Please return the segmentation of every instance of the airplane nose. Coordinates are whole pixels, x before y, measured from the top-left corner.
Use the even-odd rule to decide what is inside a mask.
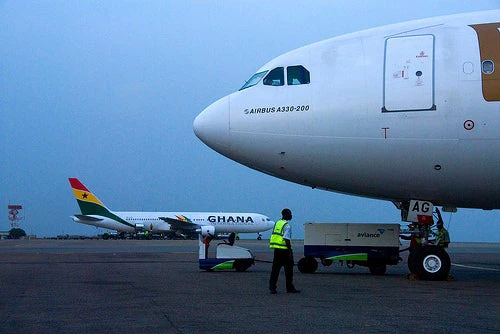
[[[209,106],[200,113],[195,119],[193,123],[193,128],[197,137],[209,147],[222,154],[227,154],[230,148],[229,145],[229,97],[227,96],[220,99]]]

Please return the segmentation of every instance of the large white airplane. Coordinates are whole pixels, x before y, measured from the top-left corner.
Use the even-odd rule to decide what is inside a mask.
[[[457,207],[489,209],[500,209],[500,9],[426,19],[385,26],[329,39],[288,52],[272,60],[259,69],[239,90],[218,100],[201,112],[194,121],[194,132],[205,144],[221,154],[251,168],[279,178],[315,188],[391,201],[399,208],[405,221],[411,200],[418,200],[441,206],[446,211],[455,211]]]
[[[84,185],[76,178],[68,178],[74,194],[82,214],[75,214],[72,218],[75,222],[118,231],[131,233],[148,230],[154,233],[170,233],[174,232],[179,235],[186,232],[190,233],[195,232],[201,233],[203,236],[224,233],[258,233],[259,237],[261,232],[271,229],[275,223],[263,214],[236,212],[232,213],[222,212],[133,212],[111,211]]]

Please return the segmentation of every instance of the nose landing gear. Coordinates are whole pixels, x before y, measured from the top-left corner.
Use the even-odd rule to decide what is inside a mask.
[[[410,240],[410,247],[407,249],[411,252],[408,257],[408,267],[411,273],[419,279],[428,280],[444,280],[448,278],[449,273],[451,266],[451,261],[449,256],[445,249],[436,242],[436,239],[430,241],[429,237],[437,234],[430,229],[434,224],[434,219],[433,214],[434,211],[432,203],[419,201],[412,201],[408,203],[402,203],[398,206],[402,214],[402,219],[411,222],[407,230],[401,230],[401,239]],[[412,209],[426,207],[427,216],[426,217],[420,212],[411,216]],[[437,217],[436,225],[443,224],[442,217],[437,207],[435,212]],[[411,218],[416,216],[418,219]]]

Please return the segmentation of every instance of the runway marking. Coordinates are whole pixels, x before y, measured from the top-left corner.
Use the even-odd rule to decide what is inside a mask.
[[[468,268],[473,269],[478,269],[482,270],[493,271],[500,272],[500,269],[490,268],[474,266],[461,265],[461,264],[452,263],[453,266]]]

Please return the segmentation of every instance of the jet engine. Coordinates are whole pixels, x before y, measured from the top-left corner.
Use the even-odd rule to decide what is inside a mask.
[[[214,236],[215,234],[215,227],[210,225],[211,226],[201,226],[200,230],[196,232],[202,233],[200,234],[205,237],[206,236],[211,235],[209,236]]]

